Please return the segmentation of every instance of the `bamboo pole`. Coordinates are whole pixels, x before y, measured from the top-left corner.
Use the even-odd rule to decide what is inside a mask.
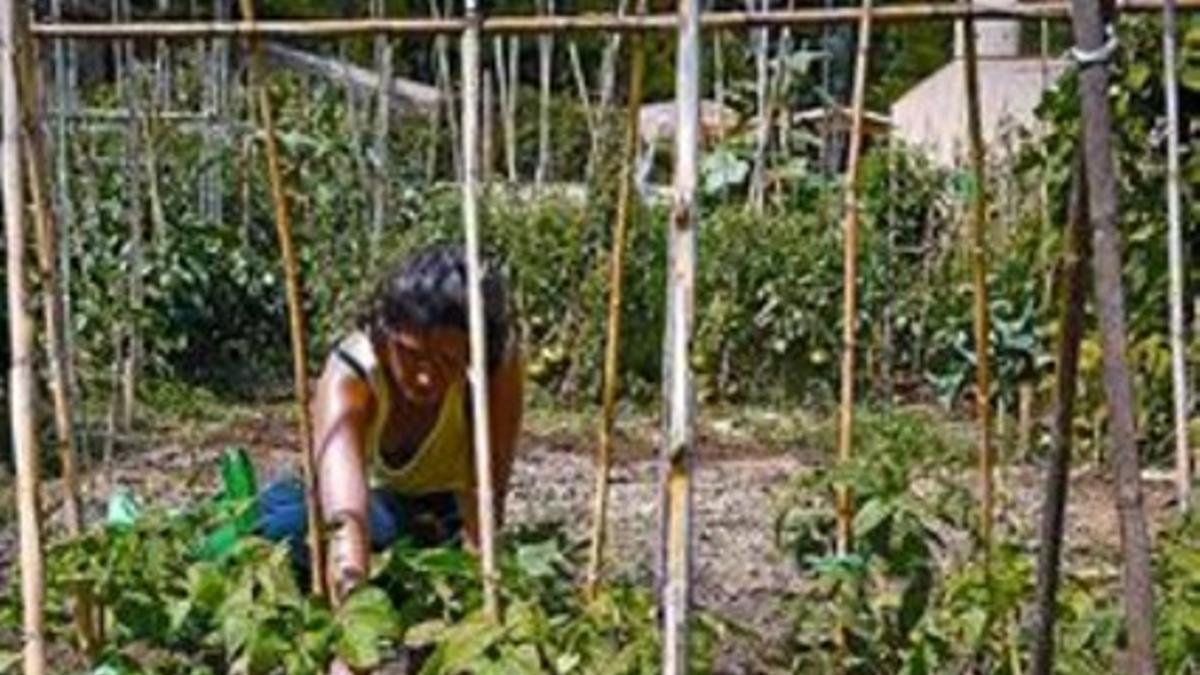
[[[765,207],[767,149],[769,141],[771,114],[769,108],[768,95],[769,66],[768,61],[769,39],[769,28],[760,27],[753,31],[753,50],[755,69],[755,107],[757,115],[757,122],[754,134],[754,148],[752,156],[748,200],[751,210],[757,215],[761,215]],[[759,0],[745,0],[749,11],[754,11]],[[761,7],[765,9],[768,5],[767,0],[762,0]]]
[[[155,77],[152,92],[153,108],[161,108],[171,87],[171,71],[169,47],[166,40],[160,39],[155,43],[154,68]],[[156,0],[156,9],[161,14],[166,14],[169,10],[170,0]]]
[[[1139,675],[1151,675],[1155,671],[1151,542],[1144,511],[1134,412],[1133,382],[1128,365],[1124,292],[1117,222],[1119,193],[1114,163],[1112,117],[1108,95],[1109,78],[1105,45],[1108,38],[1099,0],[1073,0],[1073,31],[1078,53],[1100,55],[1079,67],[1079,90],[1092,237],[1094,284],[1100,330],[1105,389],[1113,449],[1114,486],[1125,567],[1123,571],[1125,622],[1128,636],[1127,671]]]
[[[479,544],[481,556],[485,612],[495,620],[499,615],[494,533],[495,525],[493,480],[491,461],[486,342],[480,259],[479,212],[479,155],[481,36],[478,23],[480,17],[477,0],[467,0],[464,9],[469,28],[463,33],[461,41],[461,60],[463,93],[462,126],[464,177],[462,189],[468,288],[471,365],[472,404],[479,528]]]
[[[1179,107],[1176,69],[1177,65],[1177,37],[1176,0],[1163,0],[1163,52],[1165,103],[1167,123],[1167,187],[1170,329],[1176,461],[1176,482],[1178,506],[1185,514],[1191,506],[1192,461],[1188,433],[1188,415],[1190,398],[1186,359],[1184,305],[1185,289],[1183,242],[1180,207]]]
[[[103,475],[105,485],[112,486],[111,461],[116,434],[116,409],[118,400],[120,352],[120,322],[113,322],[108,331],[113,349],[110,361],[109,401],[103,416],[107,433],[102,434],[101,471],[89,471],[86,479],[87,493],[92,494],[96,492],[97,479]],[[82,147],[77,153],[78,163],[76,170],[79,176],[81,192],[82,232],[99,232],[101,202],[98,178],[102,174],[96,161],[95,144],[84,138],[81,142]],[[81,278],[89,278],[90,263],[87,256],[80,255]],[[85,424],[83,437],[88,438],[87,428]],[[82,235],[79,240],[86,240]]]
[[[516,160],[516,120],[515,113],[519,89],[519,83],[517,77],[519,38],[514,36],[507,38],[496,36],[494,40],[494,63],[498,88],[498,101],[501,117],[501,126],[503,137],[505,167],[508,181],[515,184],[518,180]],[[507,40],[508,44],[507,50],[504,45]]]
[[[841,364],[840,408],[838,434],[838,463],[845,465],[852,458],[855,390],[855,362],[857,323],[857,274],[859,210],[859,180],[863,133],[867,71],[869,63],[873,10],[872,0],[863,0],[857,47],[851,109],[851,131],[844,200],[843,231],[844,274],[843,279],[843,348]],[[837,552],[841,555],[849,554],[853,514],[852,497],[847,487],[839,485],[835,495],[837,524],[836,539]]]
[[[1035,596],[1034,641],[1030,667],[1030,675],[1052,675],[1055,629],[1057,615],[1057,593],[1059,585],[1064,518],[1069,489],[1069,477],[1073,444],[1074,405],[1076,397],[1080,348],[1084,328],[1088,254],[1087,229],[1089,216],[1087,189],[1081,160],[1076,160],[1074,168],[1068,212],[1066,247],[1063,254],[1064,287],[1061,298],[1056,365],[1054,415],[1049,463],[1046,470],[1044,497],[1040,525]]]
[[[974,21],[969,17],[963,21],[964,68],[967,120],[972,173],[970,247],[974,295],[974,335],[976,359],[976,411],[979,433],[980,512],[980,532],[984,550],[985,566],[990,564],[994,510],[994,450],[992,442],[990,348],[990,323],[987,278],[987,210],[986,159],[981,120],[977,49]],[[969,6],[974,0],[966,0]]]
[[[435,50],[437,65],[437,81],[446,107],[445,118],[450,135],[450,144],[451,156],[456,179],[462,181],[464,167],[461,152],[462,147],[459,126],[459,121],[454,104],[454,94],[452,80],[452,71],[449,56],[447,39],[442,34],[435,38]],[[442,11],[438,4],[438,0],[429,0],[430,8],[435,20],[442,20]],[[448,4],[447,15],[452,6]]]
[[[775,132],[778,140],[777,154],[785,162],[792,156],[791,139],[792,120],[791,109],[792,99],[789,95],[792,79],[792,68],[787,64],[793,51],[793,30],[789,27],[784,27],[781,31],[777,52],[777,72],[773,89],[772,106],[779,105],[779,100],[782,96],[783,101],[778,128]],[[788,0],[788,9],[794,9],[796,0]],[[779,191],[783,190],[783,183],[779,182]]]
[[[366,199],[352,201],[354,212],[350,216],[355,222],[369,223],[372,217],[373,206],[370,198],[374,184],[374,175],[365,141],[364,124],[370,124],[370,110],[371,91],[353,85],[349,76],[353,66],[349,56],[349,45],[344,41],[338,41],[337,46],[337,56],[336,61],[344,71],[342,81],[346,99],[344,120],[345,126],[344,132],[349,141],[351,159],[357,174],[358,188],[354,193],[367,195]],[[369,247],[365,254],[365,264],[371,266],[375,253]],[[350,3],[343,3],[344,10],[350,11]]]
[[[58,235],[58,256],[61,302],[63,308],[64,342],[67,389],[70,400],[79,401],[80,386],[75,361],[72,296],[71,233],[77,219],[69,178],[70,170],[69,141],[71,126],[66,113],[75,107],[74,90],[76,79],[73,72],[75,60],[74,48],[59,40],[53,44],[54,103],[60,114],[54,115],[54,203]],[[74,456],[80,459],[85,474],[87,469],[86,443],[79,431],[86,426],[83,406],[72,406],[71,424],[76,446]],[[50,4],[51,17],[61,18],[63,0],[53,0]]]
[[[6,239],[7,306],[10,337],[10,414],[14,459],[17,475],[17,499],[19,532],[20,572],[24,638],[23,651],[25,675],[42,675],[46,670],[44,624],[44,586],[39,504],[38,441],[36,429],[33,370],[34,329],[27,305],[25,270],[25,230],[24,167],[21,160],[20,94],[17,75],[21,31],[18,25],[29,17],[29,5],[21,0],[0,4],[0,108],[3,114],[1,155]]]
[[[1016,454],[1018,461],[1023,462],[1029,460],[1032,443],[1033,419],[1033,410],[1035,394],[1035,383],[1033,379],[1034,375],[1030,374],[1018,384],[1018,409]]]
[[[201,189],[202,213],[211,222],[224,223],[224,191],[221,182],[221,166],[214,160],[223,156],[228,142],[229,82],[229,39],[214,39],[208,51],[205,67],[207,74],[205,79],[203,116],[206,120],[205,135],[207,141],[202,151],[206,166],[203,176]],[[227,20],[231,12],[231,0],[213,0],[213,13],[216,20]],[[168,119],[168,111],[162,111],[159,119]]]
[[[713,67],[714,71],[713,78],[713,95],[718,110],[724,110],[726,98],[726,81],[722,34],[719,30],[712,34]],[[719,127],[718,138],[724,139],[724,130]]]
[[[35,38],[66,37],[81,39],[191,39],[199,37],[234,37],[254,34],[263,37],[283,37],[350,36],[377,33],[402,34],[451,34],[464,32],[466,21],[459,17],[427,19],[351,19],[243,21],[144,21],[113,24],[100,23],[34,24],[33,30]],[[490,16],[480,20],[483,33],[524,34],[603,31],[626,32],[648,31],[665,32],[675,29],[674,14],[653,14],[642,17],[590,14],[542,16]],[[960,3],[909,3],[879,7],[873,11],[875,23],[904,23],[959,20],[969,15],[977,19],[1065,20],[1071,17],[1070,4],[1062,0],[1043,0],[1016,6],[994,6],[966,8]],[[748,29],[763,26],[812,26],[839,23],[860,23],[862,11],[858,8],[809,9],[763,12],[711,12],[701,17],[702,28],[706,30]],[[1163,0],[1126,0],[1118,4],[1122,13],[1160,12]],[[1178,9],[1190,12],[1200,9],[1200,0],[1178,0]]]
[[[443,106],[440,102],[428,112],[430,129],[426,137],[428,142],[425,148],[425,177],[427,183],[433,183],[437,175],[439,156],[439,138],[441,134],[443,110]]]
[[[880,338],[881,363],[879,382],[879,392],[888,406],[892,406],[895,390],[894,370],[895,350],[895,337],[894,318],[897,286],[895,274],[886,274],[884,282],[884,304],[881,314],[882,328]],[[886,155],[887,173],[886,192],[887,197],[886,228],[882,253],[884,269],[890,269],[895,261],[898,228],[897,224],[896,203],[899,197],[897,183],[899,138],[890,132],[886,138]]]
[[[509,44],[508,55],[509,100],[504,123],[507,138],[506,147],[506,159],[511,182],[516,183],[519,179],[516,161],[517,149],[517,112],[520,100],[520,36],[513,35],[508,37]]]
[[[597,102],[600,111],[607,111],[611,105],[615,94],[617,61],[620,51],[622,36],[619,32],[609,35],[601,56]],[[625,16],[629,0],[618,0],[616,11],[618,16]],[[607,117],[607,112],[601,114]]]
[[[134,90],[139,80],[139,71],[133,40],[123,40],[118,47],[121,67],[117,69],[118,90],[122,103],[130,112],[129,123],[126,127],[123,163],[129,207],[126,212],[129,229],[127,285],[130,315],[122,327],[121,339],[123,346],[119,385],[120,395],[120,415],[117,420],[119,434],[127,435],[131,432],[136,416],[137,400],[137,384],[140,376],[142,343],[139,320],[144,304],[144,222],[142,184],[135,157],[138,147],[141,112],[135,104],[139,93]],[[128,0],[115,0],[113,20],[129,15]]]
[[[52,397],[56,444],[61,467],[61,489],[65,525],[68,536],[77,538],[82,532],[83,524],[77,463],[78,455],[75,424],[75,401],[71,384],[71,366],[68,337],[70,330],[64,300],[66,292],[60,280],[58,223],[51,201],[49,174],[45,162],[45,148],[36,103],[40,98],[33,42],[21,42],[27,46],[20,51],[18,60],[23,122],[23,149],[27,167],[29,194],[33,209],[38,271],[41,279],[43,320],[45,325],[49,368],[49,387]],[[80,645],[86,655],[94,656],[99,646],[92,618],[93,601],[89,589],[78,589],[72,596],[72,613],[79,635]]]
[[[567,42],[568,60],[579,98],[582,111],[584,116],[589,139],[589,149],[585,164],[583,182],[590,185],[599,152],[601,130],[600,125],[605,112],[592,103],[587,77],[584,72],[576,40],[572,39]]]
[[[610,257],[610,282],[602,390],[602,413],[596,459],[595,485],[593,499],[593,523],[586,582],[586,593],[589,598],[595,598],[602,567],[607,525],[607,512],[611,458],[612,434],[615,423],[619,366],[621,318],[624,260],[629,223],[632,217],[636,155],[638,147],[640,112],[643,95],[646,63],[644,40],[639,34],[630,41],[630,76],[628,88],[627,118],[620,170],[620,180]],[[641,14],[646,12],[646,0],[639,0],[637,11]]]
[[[534,178],[535,185],[539,190],[549,178],[550,166],[550,92],[554,42],[551,34],[541,34],[538,40],[539,101],[538,122],[538,147]],[[545,0],[546,15],[540,18],[553,18],[554,10],[554,0]]]
[[[481,66],[481,101],[480,180],[482,185],[487,186],[492,180],[492,175],[494,164],[494,112],[493,74],[490,70]]]
[[[387,35],[377,34],[374,43],[376,70],[379,75],[379,86],[377,94],[376,107],[372,195],[372,218],[370,266],[373,271],[377,268],[387,213],[388,181],[388,145],[390,130],[391,106],[390,84],[393,80],[394,58],[394,44]],[[385,3],[381,0],[373,0],[372,5],[372,14],[382,17],[386,10]]]
[[[161,48],[156,56],[150,106],[147,114],[141,115],[142,155],[142,165],[145,173],[152,228],[151,237],[151,250],[160,255],[166,242],[165,237],[167,232],[166,219],[159,182],[160,171],[157,146],[160,126],[159,112],[167,101],[170,77],[165,73],[168,67],[166,43],[160,40],[157,44]],[[137,109],[141,104],[132,98],[131,105]]]
[[[307,341],[297,257],[292,237],[290,217],[276,137],[275,124],[261,42],[251,38],[251,75],[257,95],[264,135],[264,144],[277,233],[282,253],[293,359],[293,373],[302,448],[302,462],[306,491],[306,501],[311,567],[312,591],[321,597],[326,594],[323,525],[318,498],[318,477],[314,467],[311,413],[309,403]],[[242,14],[246,21],[253,23],[254,9],[252,0],[240,0]]]
[[[674,197],[668,232],[668,280],[664,353],[665,377],[666,432],[661,461],[666,473],[665,526],[665,575],[663,591],[663,672],[667,675],[681,675],[688,670],[688,623],[691,595],[691,469],[694,440],[694,394],[689,360],[693,326],[696,253],[696,232],[699,222],[696,194],[699,158],[701,62],[700,0],[679,0],[676,70],[676,93],[677,115],[674,182]]]
[[[40,94],[32,42],[21,41],[22,47],[17,54],[18,87],[21,95],[22,137],[29,195],[33,209],[37,262],[43,298],[42,307],[47,336],[49,384],[53,405],[56,444],[61,465],[63,501],[66,528],[69,536],[79,535],[82,525],[76,464],[77,453],[73,423],[73,415],[65,337],[67,330],[59,277],[57,224],[50,200],[49,178],[44,161],[45,149],[36,105]]]

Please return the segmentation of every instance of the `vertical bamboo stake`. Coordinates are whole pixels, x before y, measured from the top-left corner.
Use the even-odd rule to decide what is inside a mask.
[[[40,153],[42,146],[35,137],[39,132],[36,116],[30,111],[25,111],[24,148],[30,199],[33,205],[34,227],[38,270],[42,287],[44,320],[47,333],[47,346],[49,369],[49,386],[53,401],[56,444],[61,465],[63,502],[66,529],[70,536],[78,535],[82,529],[76,462],[76,449],[74,432],[71,393],[68,385],[65,342],[66,330],[56,257],[58,244],[55,229],[55,221],[49,200],[49,185]],[[22,91],[32,93],[36,90],[22,87]],[[23,103],[28,103],[30,96],[23,96]],[[27,77],[31,74],[26,70],[21,77]]]
[[[781,31],[778,47],[777,85],[773,98],[777,104],[781,95],[784,99],[778,132],[778,150],[783,162],[792,157],[791,141],[792,117],[790,106],[791,101],[788,95],[791,87],[792,77],[791,69],[788,62],[793,50],[793,33],[791,27],[785,26]],[[788,0],[787,10],[791,11],[795,10],[795,0]]]
[[[74,423],[74,401],[70,384],[70,362],[67,336],[70,332],[64,301],[65,290],[60,283],[57,255],[60,249],[56,218],[51,202],[48,171],[44,162],[45,150],[36,102],[40,99],[36,56],[31,42],[21,40],[27,48],[20,50],[18,61],[23,121],[23,147],[28,173],[29,196],[33,206],[37,260],[43,295],[42,309],[47,336],[50,387],[54,411],[55,436],[61,467],[61,487],[65,525],[68,535],[74,537],[82,532],[82,516],[77,465],[77,450]],[[98,646],[92,619],[93,603],[87,588],[72,593],[72,612],[84,653],[93,657]]]
[[[132,429],[136,415],[136,392],[140,374],[142,343],[139,323],[145,296],[143,274],[144,263],[143,248],[144,222],[142,183],[137,167],[139,112],[135,103],[139,92],[135,90],[139,76],[133,41],[125,40],[120,43],[120,66],[117,71],[121,101],[129,116],[126,130],[123,167],[126,176],[129,208],[126,213],[129,227],[128,268],[128,295],[130,316],[121,333],[121,341],[123,345],[120,382],[120,414],[118,418],[119,432],[127,435]],[[130,15],[128,0],[116,0],[114,22]]]
[[[461,37],[461,61],[463,94],[462,117],[464,176],[462,188],[468,286],[471,365],[472,405],[479,527],[479,540],[481,556],[485,612],[494,620],[499,616],[494,538],[495,519],[490,447],[486,342],[480,261],[479,222],[479,191],[480,33],[480,14],[476,0],[466,0],[465,9],[468,26]]]
[[[586,76],[584,72],[576,40],[571,39],[567,43],[568,60],[576,86],[585,120],[589,138],[589,152],[586,160],[583,181],[590,184],[599,148],[600,120],[601,113],[595,109],[592,103]]]
[[[116,40],[111,41],[112,58],[114,68],[113,77],[115,100],[124,101],[124,67],[123,62],[124,42]],[[121,8],[123,0],[110,0],[109,7],[111,23],[120,23],[122,16]]]
[[[843,284],[843,348],[841,364],[841,391],[838,439],[838,462],[844,464],[850,461],[853,449],[853,425],[854,421],[856,337],[857,329],[857,269],[859,208],[858,193],[868,61],[871,42],[872,14],[872,0],[863,0],[856,56],[849,152],[844,201],[843,232],[844,271]],[[853,514],[852,497],[845,486],[839,486],[835,495],[837,520],[836,544],[838,553],[843,556],[849,552]]]
[[[616,89],[617,69],[617,64],[624,35],[618,32],[608,34],[608,41],[603,50],[601,57],[597,101],[601,116],[607,118],[607,111],[612,104]],[[627,12],[628,0],[617,0],[617,6],[616,11],[618,16],[624,17]]]
[[[781,198],[786,185],[782,180],[771,181],[768,170],[772,157],[786,159],[788,155],[781,131],[787,124],[791,114],[786,105],[780,110],[780,102],[789,70],[786,65],[786,54],[790,53],[790,32],[784,27],[776,41],[776,60],[772,70],[768,68],[769,76],[767,82],[765,108],[767,112],[765,129],[761,138],[763,158],[763,199],[768,188],[773,188],[777,198]],[[770,11],[770,1],[764,0],[762,11],[766,12]],[[767,59],[770,67],[770,52],[768,43]],[[772,138],[776,140],[772,148]]]
[[[151,101],[148,113],[134,116],[141,121],[142,147],[142,164],[145,172],[152,227],[151,239],[153,252],[160,253],[166,241],[167,231],[166,218],[159,183],[159,165],[157,147],[158,132],[162,110],[168,101],[168,83],[170,79],[165,73],[167,66],[165,41],[159,41],[161,49],[156,56],[153,87],[151,91]],[[131,107],[141,105],[135,97],[131,97]]]
[[[1190,399],[1186,367],[1184,304],[1183,238],[1180,209],[1179,111],[1176,67],[1177,37],[1176,0],[1163,0],[1163,53],[1165,102],[1167,122],[1167,183],[1170,329],[1176,463],[1177,498],[1181,512],[1186,512],[1191,506],[1191,457],[1188,434],[1188,414]]]
[[[995,433],[993,437],[993,447],[998,448],[1001,454],[1010,448],[1010,432],[1009,425],[1011,414],[1008,401],[1001,391],[996,399],[996,409],[994,417],[994,423]],[[1001,484],[1000,490],[1002,491],[1002,481]]]
[[[441,133],[443,109],[442,99],[446,98],[446,90],[441,84],[440,73],[437,77],[439,92],[439,100],[429,111],[429,129],[426,148],[425,166],[426,182],[431,184],[436,180],[439,158],[439,142]]]
[[[494,115],[493,72],[488,69],[482,69],[481,73],[482,81],[481,102],[480,177],[481,183],[485,186],[489,184],[492,179],[492,174],[494,154],[493,142],[494,136]]]
[[[33,42],[26,40],[23,31],[17,58],[18,87],[21,94],[22,136],[30,199],[33,209],[37,262],[43,297],[42,307],[46,329],[50,387],[53,402],[56,443],[62,471],[63,505],[67,531],[72,536],[80,534],[81,525],[71,393],[69,388],[65,337],[67,330],[59,278],[57,228],[49,193],[49,181],[44,160],[44,146],[37,107],[40,96]]]
[[[516,123],[515,114],[517,99],[519,92],[517,74],[519,42],[517,36],[494,36],[493,41],[493,58],[503,139],[505,165],[508,181],[515,184],[518,180],[516,162]],[[506,39],[508,44],[507,51],[505,47]]]
[[[79,401],[79,384],[75,360],[71,281],[71,233],[77,218],[71,193],[70,180],[69,124],[68,115],[74,106],[73,43],[71,51],[63,40],[54,41],[53,59],[55,114],[54,126],[55,196],[56,221],[58,226],[58,258],[61,301],[63,312],[65,365],[68,395],[71,401]],[[75,456],[83,459],[86,473],[86,446],[79,431],[84,427],[83,406],[72,406],[72,433],[76,441]],[[61,20],[63,0],[52,0],[51,5],[52,20]]]
[[[519,101],[520,81],[519,82],[520,40],[519,36],[514,35],[509,37],[508,60],[509,95],[508,104],[504,117],[504,124],[506,132],[506,161],[510,181],[515,183],[519,180],[516,160],[517,150],[517,131],[516,118]]]
[[[536,188],[540,189],[550,177],[550,103],[552,66],[554,42],[552,33],[544,33],[538,37],[539,73],[538,149],[534,180]],[[545,0],[545,14],[554,15],[554,0]]]
[[[318,499],[318,477],[314,469],[311,414],[309,406],[307,340],[297,259],[291,231],[290,217],[277,144],[275,125],[261,43],[257,37],[250,37],[252,86],[256,90],[264,134],[264,144],[278,239],[282,253],[293,357],[293,373],[302,448],[302,462],[306,491],[306,501],[311,567],[311,582],[314,593],[325,596],[325,564],[323,526]],[[244,22],[254,22],[253,0],[239,0]]]
[[[723,54],[723,32],[714,30],[712,36],[713,62],[714,73],[713,80],[713,94],[717,109],[722,112],[725,108],[726,94],[726,87],[725,68]],[[723,137],[723,128],[718,133]]]
[[[757,116],[751,174],[749,185],[749,200],[752,210],[759,215],[763,212],[765,205],[766,179],[766,155],[770,131],[770,114],[768,102],[768,63],[769,33],[767,27],[755,28],[753,33],[755,70],[755,95]],[[747,11],[765,10],[769,0],[763,0],[762,7],[756,7],[756,0],[746,0]]]
[[[201,167],[207,167],[211,161],[210,157],[215,140],[214,126],[215,112],[210,98],[215,82],[215,73],[210,72],[210,68],[213,63],[209,40],[205,38],[195,38],[192,68],[198,88],[198,104],[199,110],[204,119],[203,142],[199,152],[198,162]],[[206,222],[211,222],[211,214],[209,210],[211,186],[207,169],[198,174],[196,185],[196,201],[198,218]],[[188,0],[188,20],[204,19],[204,14],[200,9],[200,0]]]
[[[1016,455],[1020,461],[1024,462],[1029,458],[1032,445],[1033,419],[1033,411],[1035,392],[1035,385],[1032,374],[1018,384],[1018,410]]]
[[[980,507],[980,532],[984,549],[985,566],[989,564],[994,513],[994,456],[990,400],[990,324],[987,279],[987,212],[986,159],[981,125],[976,36],[974,20],[969,17],[963,20],[964,70],[967,105],[967,121],[972,169],[971,216],[971,231],[970,246],[974,291],[974,331],[976,358],[976,399],[979,433]],[[970,6],[974,0],[965,0]]]
[[[602,416],[599,430],[593,503],[593,523],[586,583],[587,596],[594,599],[599,582],[607,524],[607,511],[612,439],[615,417],[617,396],[624,258],[628,230],[633,204],[635,160],[639,135],[639,115],[644,89],[645,59],[644,36],[639,33],[631,36],[630,73],[625,134],[621,161],[619,190],[610,256],[610,282],[602,390]],[[642,16],[646,11],[646,0],[639,0],[637,11]]]
[[[882,315],[880,390],[885,401],[890,407],[895,392],[894,381],[894,322],[896,287],[895,275],[889,274],[885,276],[884,304]],[[886,191],[888,202],[886,218],[886,229],[883,248],[883,263],[886,269],[893,265],[896,246],[897,218],[895,207],[898,196],[897,179],[898,165],[897,136],[889,133],[886,139],[887,177]]]
[[[372,242],[370,254],[370,269],[376,270],[387,211],[388,181],[388,146],[391,112],[390,106],[394,64],[394,51],[393,42],[389,36],[381,33],[375,36],[375,67],[379,77],[376,108],[373,168],[374,178],[372,185]],[[387,11],[383,0],[372,0],[372,16],[383,17]]]
[[[155,42],[155,77],[152,97],[155,102],[155,108],[160,109],[168,103],[168,95],[170,90],[172,77],[171,76],[170,53],[167,40],[160,39]],[[160,15],[166,16],[170,8],[170,0],[157,0],[156,8]]]
[[[438,67],[437,77],[445,109],[445,119],[451,136],[450,143],[451,155],[456,179],[462,180],[464,167],[462,162],[459,124],[454,104],[453,81],[448,48],[448,38],[444,35],[436,35],[435,40],[435,49]],[[447,4],[447,11],[443,13],[437,4],[439,0],[430,0],[431,13],[437,18],[451,15],[452,2]]]
[[[493,54],[493,68],[496,91],[496,105],[499,111],[502,140],[504,155],[504,165],[507,171],[507,180],[515,184],[515,147],[510,154],[509,147],[509,129],[507,125],[507,112],[509,108],[509,99],[510,93],[505,54],[505,36],[493,36],[492,40]],[[515,89],[511,95],[516,96]]]
[[[215,38],[209,50],[206,67],[205,90],[206,99],[205,108],[208,116],[207,137],[208,141],[202,150],[206,165],[203,176],[201,191],[202,214],[212,223],[224,224],[224,206],[221,167],[216,160],[223,156],[228,139],[226,133],[228,120],[229,38]],[[230,0],[213,0],[213,16],[217,21],[228,20],[230,13]]]
[[[88,494],[94,491],[97,477],[102,474],[107,485],[111,485],[110,461],[116,434],[116,407],[118,403],[120,351],[120,322],[114,322],[108,330],[113,346],[110,369],[110,392],[105,416],[105,430],[102,449],[102,472],[88,472],[86,482]],[[100,227],[100,190],[98,184],[99,171],[95,161],[94,142],[89,143],[85,138],[77,155],[79,163],[77,169],[81,188],[82,232],[98,232]],[[81,276],[89,279],[88,257],[80,254]],[[83,437],[87,438],[87,428],[85,424]]]
[[[1079,83],[1090,217],[1092,230],[1094,284],[1101,335],[1105,391],[1110,415],[1108,428],[1112,438],[1115,492],[1125,567],[1123,575],[1125,620],[1128,636],[1128,672],[1149,675],[1155,672],[1151,543],[1144,512],[1133,404],[1132,378],[1128,366],[1124,293],[1117,223],[1119,194],[1113,157],[1112,118],[1108,96],[1109,74],[1107,68],[1106,28],[1099,0],[1072,0],[1072,26],[1078,54],[1099,54],[1101,58],[1088,60],[1080,66]]]
[[[10,337],[10,409],[14,459],[17,475],[17,499],[19,526],[20,569],[24,639],[23,655],[25,675],[42,675],[46,670],[44,635],[44,581],[38,493],[38,440],[36,431],[33,371],[33,323],[28,311],[25,272],[25,210],[23,168],[21,160],[20,96],[17,77],[18,53],[20,49],[18,23],[29,20],[29,5],[21,0],[0,4],[0,108],[3,114],[2,167],[6,245],[7,301]]]
[[[1069,488],[1069,476],[1073,443],[1072,428],[1077,386],[1080,346],[1084,330],[1088,253],[1087,231],[1088,219],[1088,197],[1082,162],[1076,160],[1068,212],[1066,247],[1063,254],[1064,289],[1061,297],[1055,381],[1055,397],[1050,459],[1046,472],[1044,497],[1040,524],[1034,622],[1034,644],[1030,667],[1030,675],[1052,675],[1054,643],[1064,518]]]
[[[665,584],[663,590],[663,671],[665,675],[680,675],[688,671],[688,622],[691,593],[691,469],[694,434],[693,430],[694,394],[689,361],[693,325],[696,252],[696,229],[699,223],[696,196],[699,156],[701,63],[700,0],[680,0],[678,4],[678,28],[676,72],[676,95],[677,115],[673,205],[669,223],[668,278],[664,358],[667,375],[664,384],[667,411],[665,443],[662,452],[662,463],[666,471],[665,521],[666,525]]]
[[[371,126],[370,104],[372,96],[352,84],[347,72],[344,84],[346,99],[345,117],[346,131],[351,149],[351,156],[358,178],[359,189],[354,192],[365,195],[364,199],[354,199],[353,208],[359,212],[351,216],[356,221],[364,223],[371,222],[373,206],[370,198],[373,193],[375,176],[369,154],[364,126]],[[352,61],[346,41],[338,41],[338,62],[347,71]],[[375,252],[368,250],[363,264],[370,265]],[[351,3],[343,3],[343,7],[349,8]]]

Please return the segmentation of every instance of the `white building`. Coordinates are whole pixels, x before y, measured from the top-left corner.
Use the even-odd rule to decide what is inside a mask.
[[[1003,131],[1015,126],[1031,127],[1035,121],[1034,112],[1044,91],[1052,87],[1067,65],[1064,60],[1021,57],[1019,48],[1020,26],[1019,21],[981,21],[976,24],[981,121],[985,144],[993,147]],[[891,119],[896,137],[912,145],[924,148],[933,158],[946,165],[951,165],[965,158],[968,147],[964,64],[961,35],[956,40],[955,59],[912,88],[892,105]],[[1016,4],[1014,0],[1003,0],[1003,4]]]

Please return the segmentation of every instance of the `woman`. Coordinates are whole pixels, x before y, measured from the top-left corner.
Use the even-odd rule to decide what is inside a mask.
[[[360,329],[338,342],[327,360],[314,397],[314,468],[318,476],[321,507],[329,537],[327,580],[336,604],[369,572],[369,550],[381,550],[403,535],[428,543],[448,541],[461,533],[468,548],[477,548],[479,534],[472,447],[466,266],[461,248],[435,247],[417,252],[382,278],[360,320]],[[509,326],[503,282],[489,266],[482,281],[487,342],[487,372],[491,460],[497,519],[501,520],[523,409],[523,369],[519,350]],[[303,493],[297,485],[277,483],[266,490],[260,501],[261,527],[268,538],[289,540],[302,565],[306,562]]]

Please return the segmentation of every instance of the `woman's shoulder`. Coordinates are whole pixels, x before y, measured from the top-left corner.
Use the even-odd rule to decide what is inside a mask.
[[[369,383],[374,379],[374,374],[378,367],[378,359],[373,345],[369,337],[364,331],[356,330],[345,335],[333,343],[328,355],[325,366],[326,371],[334,370],[347,371]]]
[[[333,343],[326,360],[318,387],[322,392],[329,393],[336,391],[351,395],[350,399],[375,399],[378,395],[376,383],[379,364],[373,345],[365,332],[357,330],[345,335]]]

